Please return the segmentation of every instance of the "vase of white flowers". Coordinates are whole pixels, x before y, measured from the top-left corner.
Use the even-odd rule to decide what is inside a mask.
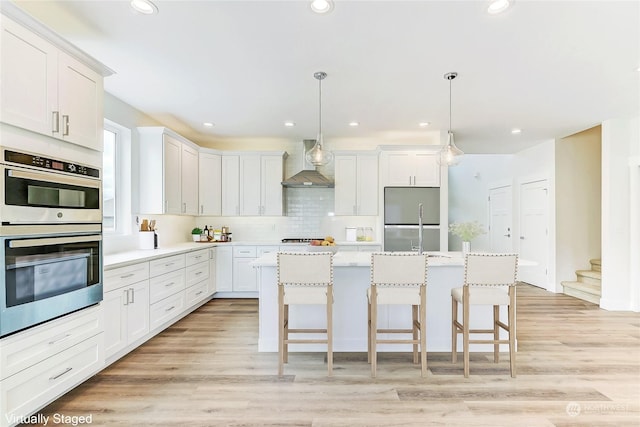
[[[486,233],[481,224],[476,221],[472,221],[474,222],[454,223],[449,225],[449,232],[456,236],[460,237],[462,240],[462,250],[464,256],[470,251],[470,241],[476,237],[482,234]]]

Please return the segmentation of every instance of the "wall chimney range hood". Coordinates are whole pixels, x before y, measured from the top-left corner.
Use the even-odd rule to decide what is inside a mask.
[[[329,179],[316,170],[313,166],[306,161],[305,156],[306,152],[312,148],[315,144],[316,140],[310,140],[303,140],[302,155],[302,170],[294,175],[282,181],[282,186],[288,188],[334,188],[334,182]]]

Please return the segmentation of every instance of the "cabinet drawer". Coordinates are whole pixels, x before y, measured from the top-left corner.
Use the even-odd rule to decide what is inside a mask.
[[[0,413],[4,416],[24,416],[28,415],[64,393],[104,367],[104,343],[102,333],[90,338],[6,379],[0,381]]]
[[[108,270],[104,272],[104,292],[106,292],[144,280],[149,278],[149,262],[144,262],[139,264]]]
[[[1,368],[0,379],[3,379],[40,362],[82,341],[103,331],[104,327],[103,320],[103,307],[98,305],[33,328],[27,331],[16,334],[0,341],[0,364]]]
[[[259,257],[267,253],[271,253],[278,252],[279,250],[279,246],[261,246],[257,247],[256,253],[256,257]]]
[[[186,286],[187,288],[194,285],[194,284],[206,279],[209,277],[209,262],[204,262],[199,264],[193,265],[186,268]]]
[[[150,309],[150,329],[153,330],[162,325],[166,322],[178,315],[184,310],[185,304],[185,292],[179,292],[152,305]]]
[[[185,280],[184,271],[183,269],[153,278],[150,282],[150,303],[153,304],[175,293],[185,289]]]
[[[236,257],[242,257],[246,258],[248,257],[255,258],[256,256],[256,247],[254,246],[236,246],[234,247],[233,248],[233,256]]]
[[[207,297],[207,293],[208,281],[204,280],[186,289],[185,294],[186,306],[189,307],[201,301]]]
[[[180,269],[185,267],[185,255],[183,254],[167,257],[156,260],[150,262],[150,276],[153,277],[157,276],[173,271]]]
[[[186,266],[189,266],[203,262],[208,261],[210,257],[209,253],[209,249],[197,250],[199,251],[190,252],[186,254]]]

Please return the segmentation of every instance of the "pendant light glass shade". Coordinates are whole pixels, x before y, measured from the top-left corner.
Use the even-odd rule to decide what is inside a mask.
[[[454,166],[458,164],[464,152],[455,145],[454,136],[451,125],[452,109],[451,81],[457,77],[457,72],[451,72],[444,75],[444,78],[449,81],[449,99],[450,103],[449,114],[449,129],[447,135],[447,142],[440,154],[440,163],[449,166]]]
[[[315,145],[311,149],[306,152],[305,157],[307,162],[312,164],[315,166],[323,166],[329,163],[333,160],[333,154],[329,151],[324,150],[323,146],[324,142],[322,132],[322,91],[321,87],[322,81],[328,75],[323,72],[317,72],[313,75],[319,82],[319,130]]]

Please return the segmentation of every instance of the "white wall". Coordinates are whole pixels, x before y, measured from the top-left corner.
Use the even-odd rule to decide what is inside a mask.
[[[488,200],[489,190],[498,183],[512,184],[512,167],[515,155],[502,155],[470,154],[464,156],[457,166],[449,168],[448,176],[449,180],[449,223],[460,222],[478,221],[487,232],[489,224],[489,204]],[[487,251],[491,250],[489,233],[477,237],[471,243],[471,250],[476,251]],[[453,251],[461,251],[461,238],[449,234],[449,248]]]
[[[602,288],[601,307],[610,310],[629,310],[640,311],[640,301],[638,291],[640,272],[640,263],[639,200],[640,176],[637,158],[640,154],[640,117],[625,119],[606,120],[602,125]]]

